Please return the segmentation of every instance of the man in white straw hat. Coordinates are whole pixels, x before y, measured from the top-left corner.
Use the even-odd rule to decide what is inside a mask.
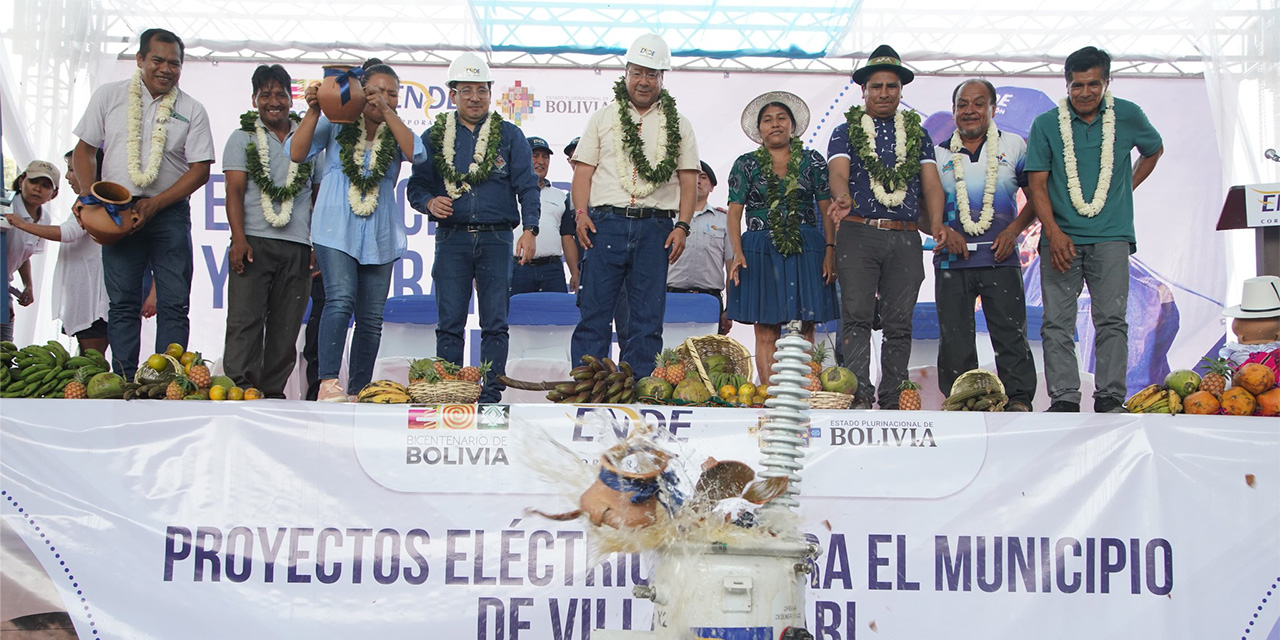
[[[620,358],[631,364],[638,377],[651,374],[655,357],[661,348],[668,265],[681,257],[694,211],[700,162],[693,130],[688,120],[677,112],[674,99],[663,87],[664,72],[671,68],[670,48],[660,36],[646,33],[635,40],[627,51],[625,73],[614,86],[615,100],[591,115],[574,153],[575,169],[571,200],[575,208],[578,239],[584,250],[578,301],[582,316],[573,335],[571,349],[574,363],[587,354],[602,358],[610,354],[610,325],[618,297],[627,297],[627,341]]]
[[[1261,276],[1244,280],[1241,304],[1224,309],[1223,315],[1232,318],[1232,332],[1236,335],[1238,342],[1228,343],[1221,349],[1219,356],[1230,361],[1233,366],[1241,366],[1253,353],[1267,353],[1280,348],[1280,276]]]
[[[473,284],[476,292],[481,332],[480,357],[492,367],[479,400],[483,403],[498,403],[504,388],[496,379],[504,374],[509,350],[508,311],[513,254],[520,264],[527,264],[535,257],[536,239],[540,232],[541,200],[538,177],[533,170],[531,147],[521,129],[491,110],[492,73],[482,57],[469,52],[461,54],[448,68],[450,95],[458,110],[437,115],[434,125],[421,135],[427,148],[427,161],[415,165],[406,193],[412,208],[429,214],[437,224],[433,272],[439,316],[437,332],[437,356],[459,365],[463,364],[466,319]],[[513,228],[522,224],[523,232],[513,246]],[[558,234],[555,228],[546,230],[548,234]]]
[[[863,103],[846,111],[846,121],[834,129],[828,147],[832,197],[830,217],[840,227],[837,237],[837,267],[842,297],[841,347],[845,363],[859,378],[854,408],[869,408],[875,394],[882,409],[898,409],[899,386],[906,381],[912,341],[912,316],[924,276],[920,230],[933,236],[936,243],[955,247],[964,240],[947,230],[941,219],[944,196],[937,172],[933,143],[921,124],[919,113],[899,109],[903,87],[915,78],[891,46],[881,45],[852,77],[862,87]],[[879,389],[869,378],[870,336],[878,307],[883,335]]]
[[[760,147],[737,158],[729,175],[729,234],[733,247],[727,315],[734,321],[754,324],[757,369],[762,383],[771,376],[774,348],[783,324],[795,320],[803,321],[803,334],[812,342],[815,324],[837,318],[838,306],[834,285],[836,274],[834,224],[818,225],[830,204],[828,169],[821,153],[804,147],[801,138],[809,122],[809,107],[796,95],[782,91],[771,91],[754,98],[743,111],[740,124],[745,134]],[[813,379],[809,390],[823,390]],[[744,212],[747,220],[744,235],[742,221]]]

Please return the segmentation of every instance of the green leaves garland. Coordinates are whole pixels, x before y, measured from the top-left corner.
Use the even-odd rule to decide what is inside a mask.
[[[773,159],[767,148],[762,145],[755,152],[755,157],[767,182],[765,198],[768,209],[766,221],[772,242],[783,257],[801,253],[803,246],[800,231],[799,183],[801,163],[804,152],[802,141],[797,137],[791,137],[790,156],[787,165],[785,177],[780,180],[773,168]]]
[[[904,126],[906,137],[906,150],[903,158],[897,158],[894,162],[903,161],[895,168],[887,167],[883,164],[862,127],[861,121],[865,112],[862,106],[853,106],[846,113],[849,140],[855,152],[862,161],[870,176],[881,184],[885,190],[891,192],[903,187],[920,172],[920,164],[916,159],[920,151],[923,135],[923,131],[919,114],[913,111],[904,112]]]
[[[449,149],[447,155],[444,149],[445,132],[450,124],[447,112],[438,115],[429,135],[429,141],[432,146],[433,163],[437,172],[446,182],[461,183],[476,185],[486,180],[494,168],[500,147],[502,117],[496,112],[492,112],[488,119],[489,139],[485,154],[481,162],[474,164],[475,168],[464,174],[459,173],[454,166],[455,149]]]
[[[638,127],[631,116],[628,106],[629,100],[624,79],[620,78],[614,85],[615,100],[618,106],[623,138],[623,144],[640,178],[652,184],[659,185],[666,183],[674,173],[679,156],[682,139],[679,126],[679,116],[674,99],[665,88],[660,92],[659,105],[665,120],[666,141],[662,158],[656,167],[651,166],[645,153],[643,143],[640,139]]]
[[[364,133],[364,118],[362,114],[356,123],[342,124],[336,137],[340,145],[339,154],[343,172],[353,186],[363,194],[367,194],[371,191],[377,191],[380,182],[386,175],[390,165],[399,152],[397,143],[394,136],[389,134],[384,136],[381,144],[374,152],[374,160],[370,169],[370,175],[364,176],[354,158],[354,147]]]
[[[246,169],[250,178],[260,191],[273,201],[286,202],[295,199],[307,185],[310,178],[313,166],[310,162],[300,163],[293,181],[282,187],[275,184],[262,164],[257,149],[257,142],[252,138],[246,146]],[[250,110],[240,116],[241,130],[256,135],[255,124],[259,117],[259,111]],[[291,111],[288,118],[295,123],[300,122],[301,118]]]

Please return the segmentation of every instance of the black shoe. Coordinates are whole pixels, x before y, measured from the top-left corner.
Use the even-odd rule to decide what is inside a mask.
[[[1113,398],[1104,397],[1095,399],[1094,408],[1094,413],[1125,413],[1126,411],[1123,406],[1123,402]]]
[[[871,400],[855,399],[852,403],[850,409],[857,410],[870,410],[873,408]]]
[[[1021,400],[1011,400],[1004,410],[1006,412],[1031,412],[1032,408],[1030,404]]]
[[[1080,407],[1079,403],[1062,400],[1053,401],[1047,411],[1048,412],[1070,412],[1077,413],[1080,411]]]

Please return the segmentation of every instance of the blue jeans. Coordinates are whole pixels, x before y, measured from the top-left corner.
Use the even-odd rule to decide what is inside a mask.
[[[159,212],[139,230],[115,243],[102,248],[104,279],[109,299],[108,336],[111,347],[114,372],[131,379],[137,368],[139,357],[144,272],[150,264],[156,288],[157,324],[155,352],[164,352],[167,345],[173,342],[188,347],[190,328],[188,315],[193,266],[190,209],[189,202],[184,199]]]
[[[673,227],[673,220],[665,218],[630,219],[592,208],[589,215],[597,230],[591,240],[594,246],[583,253],[578,300],[581,316],[572,338],[571,353],[575,364],[587,353],[601,359],[608,356],[612,337],[610,329],[619,297],[626,296],[626,327],[619,326],[620,338],[625,331],[626,343],[620,353],[620,360],[630,363],[637,377],[649,376],[653,370],[655,357],[662,347],[662,333],[666,299],[667,249],[663,246]]]
[[[459,365],[463,364],[466,323],[473,285],[478,295],[478,309],[481,332],[480,358],[491,364],[479,402],[494,403],[500,401],[504,386],[497,382],[497,377],[504,374],[509,349],[508,316],[512,266],[513,234],[510,230],[472,232],[446,226],[437,226],[435,252],[432,275],[435,286],[438,315],[437,338],[437,356]]]
[[[320,321],[318,337],[319,379],[324,380],[338,378],[345,344],[346,331],[354,316],[355,321],[348,364],[347,394],[355,394],[370,382],[380,343],[384,309],[395,261],[377,265],[359,264],[355,258],[340,250],[314,244],[317,263],[323,275],[325,301]]]
[[[523,265],[513,262],[512,273],[510,283],[510,294],[514,295],[522,293],[539,292],[557,292],[564,293],[568,291],[567,282],[565,276],[563,258],[550,260],[547,264],[536,265],[532,264]]]

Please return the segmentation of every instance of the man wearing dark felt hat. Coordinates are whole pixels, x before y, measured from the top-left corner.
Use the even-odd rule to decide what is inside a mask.
[[[931,235],[941,245],[963,247],[964,240],[942,223],[944,195],[937,170],[932,142],[916,112],[898,110],[903,86],[914,80],[914,73],[904,65],[894,48],[881,44],[852,76],[862,88],[863,104],[850,107],[844,122],[833,131],[827,150],[832,201],[828,214],[837,228],[836,247],[837,273],[841,290],[842,322],[840,346],[845,364],[860,378],[854,408],[870,408],[877,388],[869,376],[871,326],[878,307],[883,333],[878,401],[881,409],[897,409],[899,385],[906,380],[911,347],[912,315],[924,275],[921,230]]]

